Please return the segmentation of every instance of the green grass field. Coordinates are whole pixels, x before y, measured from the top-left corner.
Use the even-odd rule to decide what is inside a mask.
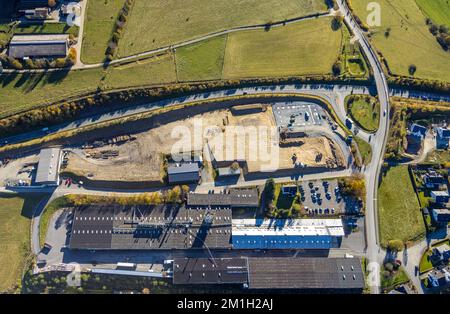
[[[30,253],[30,222],[33,208],[37,205],[42,197],[37,195],[30,197],[24,198],[20,196],[16,196],[0,194],[0,285],[0,292],[7,290],[17,284],[21,278],[26,256]]]
[[[380,106],[376,98],[370,97],[361,96],[356,99],[350,104],[349,101],[351,98],[346,98],[346,104],[347,110],[355,122],[363,129],[370,132],[374,132],[378,129],[379,125],[380,113]]]
[[[380,241],[385,246],[389,240],[397,239],[404,241],[416,240],[425,234],[425,227],[418,201],[411,182],[407,166],[397,166],[389,169],[387,173],[382,179],[378,194]]]
[[[84,33],[82,45],[82,51],[81,60],[85,63],[99,63],[104,61],[105,57],[105,52],[112,33],[115,22],[119,12],[123,5],[124,0],[102,0],[100,1],[88,1],[85,16]],[[148,34],[145,33],[140,36]]]
[[[425,15],[431,19],[435,23],[439,25],[445,25],[450,26],[450,0],[416,0],[416,2]]]
[[[174,82],[176,78],[173,56],[170,54],[163,56],[149,59],[137,62],[132,64],[115,67],[111,67],[106,70],[100,68],[67,72],[55,72],[32,74],[13,74],[5,76],[0,76],[0,93],[2,96],[0,100],[0,118],[43,105],[66,99],[68,97],[93,92],[100,86],[106,90],[116,88]]]
[[[355,140],[358,146],[362,159],[362,161],[364,165],[368,165],[371,162],[372,158],[372,150],[370,144],[369,144],[365,141],[357,137],[355,137]]]
[[[230,34],[228,38],[226,51],[223,78],[232,78],[278,76],[313,74],[326,74],[331,72],[332,65],[337,59],[340,53],[342,34],[341,30],[335,31],[331,30],[331,18],[320,18],[319,19],[309,20],[270,29],[269,31],[261,30],[246,31]]]
[[[79,29],[76,25],[71,27],[64,23],[46,23],[44,24],[36,24],[18,25],[14,30],[14,34],[71,34],[77,37]]]
[[[425,17],[414,0],[380,0],[382,18],[380,27],[373,27],[374,34],[372,40],[375,46],[383,55],[386,59],[390,69],[395,74],[405,76],[410,76],[409,71],[409,67],[414,64],[417,68],[414,77],[425,79],[432,79],[446,81],[450,81],[450,60],[449,53],[443,50],[434,37],[429,31],[425,23]],[[367,4],[373,0],[352,0],[352,5],[362,21],[366,21],[368,13],[367,9]],[[390,29],[390,35],[386,37],[385,33],[387,29]]]
[[[119,56],[122,57],[162,47],[200,37],[208,34],[242,26],[263,24],[308,15],[313,13],[326,11],[325,0],[286,0],[281,2],[277,0],[248,0],[244,1],[238,0],[190,0],[189,4],[181,5],[179,1],[173,0],[136,0],[135,4],[128,22],[124,37],[119,44]]]
[[[221,36],[185,47],[180,48],[176,50],[176,56],[177,76],[179,81],[207,80],[218,79],[222,79],[222,74],[227,36]]]
[[[161,56],[139,61],[136,63],[131,63],[127,65],[116,66],[107,70],[107,72],[103,87],[106,89],[112,89],[136,86],[145,85],[168,83],[176,82],[176,76],[174,58],[173,54],[165,54]]]

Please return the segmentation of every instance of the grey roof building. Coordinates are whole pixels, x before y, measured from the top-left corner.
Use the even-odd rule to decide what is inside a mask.
[[[66,57],[68,53],[69,43],[69,35],[65,34],[48,34],[44,35],[15,35],[10,42],[8,52],[8,56],[13,58],[36,57],[49,57],[51,58]]]
[[[200,169],[198,163],[181,163],[179,164],[170,165],[167,170],[168,172],[168,179],[169,183],[173,184],[180,183],[192,183],[200,181]]]
[[[173,263],[173,284],[238,284],[242,285],[247,283],[248,279],[248,272],[247,259],[243,258],[218,258],[214,259],[200,258],[176,258]]]
[[[35,180],[35,184],[40,185],[59,185],[59,171],[62,157],[60,148],[48,148],[40,150],[39,160]]]
[[[216,210],[213,214],[205,210],[190,210],[183,207],[147,206],[94,205],[93,205],[74,208],[73,221],[69,245],[70,249],[91,250],[147,250],[170,249],[201,249],[205,247],[222,249],[231,248],[231,209]]]
[[[249,289],[287,289],[335,291],[344,290],[358,292],[364,290],[365,282],[360,259],[356,258],[352,258],[348,259],[344,258],[248,258],[249,276]]]
[[[176,258],[173,263],[173,284],[240,284],[250,289],[263,290],[292,290],[355,293],[361,293],[365,286],[364,274],[362,268],[360,258],[297,258],[285,257],[277,258],[255,257],[236,257],[234,258],[217,258],[213,259],[201,258]]]
[[[244,207],[259,207],[259,197],[257,189],[230,189],[224,193],[204,194],[192,193],[188,194],[187,199],[187,206],[197,208],[201,208],[208,207],[212,208],[219,207],[229,207],[233,208]]]

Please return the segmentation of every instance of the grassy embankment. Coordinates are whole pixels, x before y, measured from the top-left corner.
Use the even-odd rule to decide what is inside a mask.
[[[0,194],[0,287],[0,292],[8,291],[12,292],[14,288],[19,285],[24,268],[30,256],[30,225],[33,209],[39,202],[42,198],[42,195],[24,196],[18,195]]]

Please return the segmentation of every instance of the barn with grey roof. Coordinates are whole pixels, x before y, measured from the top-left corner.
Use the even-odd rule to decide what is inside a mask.
[[[46,34],[44,35],[17,35],[13,36],[10,42],[8,50],[8,56],[16,59],[29,58],[63,58],[68,55],[69,43],[69,35],[65,34]]]

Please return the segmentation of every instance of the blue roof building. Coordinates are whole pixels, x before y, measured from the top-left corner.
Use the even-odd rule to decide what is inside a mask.
[[[344,234],[343,224],[341,219],[274,219],[270,220],[254,219],[233,219],[232,236],[232,245],[234,249],[327,249],[339,246],[341,239]]]
[[[437,129],[436,144],[436,148],[439,149],[447,149],[449,148],[450,134],[450,129],[440,127],[438,128]]]
[[[427,128],[423,126],[414,123],[410,126],[409,133],[409,134],[419,138],[422,139],[426,136]]]

